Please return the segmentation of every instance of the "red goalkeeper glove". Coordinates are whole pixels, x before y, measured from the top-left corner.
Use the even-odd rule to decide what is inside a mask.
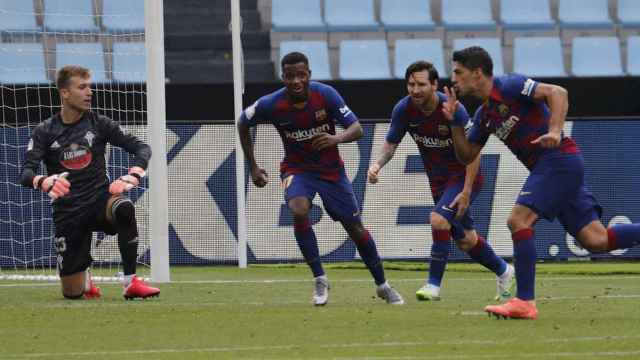
[[[60,174],[55,174],[47,177],[40,175],[34,177],[33,182],[33,187],[42,191],[48,194],[51,199],[55,200],[68,194],[70,190],[70,182],[66,178],[69,172],[64,172]]]
[[[145,171],[140,167],[135,166],[130,168],[127,175],[122,176],[110,184],[109,188],[109,192],[114,195],[118,194],[122,194],[123,192],[131,190],[134,187],[138,186],[141,178],[145,176]]]

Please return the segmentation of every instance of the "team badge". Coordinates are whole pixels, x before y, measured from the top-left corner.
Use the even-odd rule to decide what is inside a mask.
[[[438,131],[439,135],[444,136],[448,136],[450,133],[449,127],[446,125],[438,125]]]
[[[315,117],[318,122],[322,122],[326,121],[327,115],[326,111],[323,109],[321,109],[315,112]]]
[[[92,158],[92,154],[89,148],[85,146],[73,143],[65,148],[60,154],[60,162],[62,166],[68,169],[75,170],[82,169],[88,166],[91,162]]]
[[[508,106],[504,104],[500,104],[498,107],[498,111],[500,115],[504,117],[505,116],[509,114],[509,110]]]

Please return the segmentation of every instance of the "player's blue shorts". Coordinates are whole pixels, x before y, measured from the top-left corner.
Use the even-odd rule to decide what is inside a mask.
[[[588,190],[584,182],[584,160],[581,154],[569,154],[553,153],[542,156],[533,168],[518,197],[516,203],[528,207],[541,217],[553,222],[556,217],[568,233],[575,237],[580,230],[585,226],[601,217],[602,210],[592,193]]]
[[[298,173],[285,176],[282,180],[284,191],[284,197],[286,202],[293,198],[302,196],[308,198],[311,202],[317,193],[319,194],[322,200],[324,208],[333,220],[347,223],[360,222],[361,220],[359,207],[352,186],[343,168],[337,181],[333,181],[321,179],[318,174],[311,172]]]
[[[448,186],[447,186],[442,195],[439,199],[436,199],[437,203],[434,208],[433,211],[441,215],[448,220],[451,225],[451,235],[454,240],[460,240],[465,237],[465,230],[474,230],[474,221],[471,215],[470,216],[471,205],[479,193],[479,188],[476,192],[475,188],[471,194],[470,205],[466,212],[460,220],[455,218],[457,207],[451,208],[449,206],[454,199],[462,190],[464,186],[464,180],[463,178]]]

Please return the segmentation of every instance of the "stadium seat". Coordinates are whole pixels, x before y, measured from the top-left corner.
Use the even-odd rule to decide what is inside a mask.
[[[327,42],[323,41],[284,41],[280,43],[280,54],[279,59],[282,59],[283,56],[290,52],[296,51],[304,53],[309,58],[309,66],[312,72],[311,78],[314,80],[329,80],[331,77],[328,48]],[[279,60],[277,64],[278,70],[278,74],[282,74]]]
[[[439,77],[449,77],[445,71],[443,49],[443,44],[441,39],[397,39],[395,47],[395,55],[394,76],[400,79],[404,79],[406,68],[412,63],[419,60],[425,60],[431,62],[438,71]]]
[[[0,0],[0,31],[24,31],[26,32],[40,30],[40,27],[37,25],[35,13],[34,2],[22,0],[23,1],[9,0]]]
[[[112,71],[114,80],[125,82],[146,82],[146,67],[145,44],[142,42],[117,42],[113,44],[113,64]]]
[[[565,77],[567,75],[564,69],[562,45],[559,37],[516,37],[514,40],[514,72],[523,74],[533,77]]]
[[[619,20],[622,27],[627,28],[629,27],[638,28],[640,27],[640,2],[636,0],[618,0],[617,12],[617,16]]]
[[[103,12],[102,23],[105,29],[110,32],[131,33],[143,33],[145,28],[144,19],[144,1],[118,0],[109,0],[107,1],[103,1]]]
[[[554,28],[555,24],[551,17],[550,6],[549,0],[502,0],[500,4],[500,18],[505,29],[510,30],[541,30]]]
[[[339,68],[339,78],[347,80],[376,79],[387,79],[391,77],[389,64],[387,44],[385,40],[345,40],[340,43]]]
[[[45,83],[49,82],[46,71],[43,47],[41,43],[0,43],[0,83],[25,84],[30,84]]]
[[[435,25],[432,19],[430,7],[430,2],[427,0],[405,0],[401,1],[389,0],[381,0],[381,10],[380,14],[381,22],[387,31],[430,31],[435,29]]]
[[[627,39],[627,74],[634,76],[640,76],[640,36],[632,36]]]
[[[621,54],[619,40],[617,37],[577,37],[573,39],[572,50],[572,73],[576,76],[620,76],[624,75],[621,63]]]
[[[329,31],[353,32],[358,31],[379,31],[379,24],[375,19],[374,8],[374,4],[373,0],[324,0],[324,8],[325,20]]]
[[[454,39],[453,46],[453,50],[459,50],[467,47],[474,46],[479,46],[485,49],[489,53],[492,58],[493,62],[493,75],[500,75],[504,74],[503,60],[502,51],[502,47],[499,39],[495,38],[462,38],[460,39]]]
[[[272,0],[272,31],[285,31],[289,32],[302,31],[326,31],[326,25],[323,20],[321,14],[321,7],[320,0]]]
[[[609,16],[608,5],[607,0],[559,0],[559,14],[558,16],[561,27],[566,28],[590,29],[605,28],[613,28],[613,23]]]
[[[71,64],[83,66],[91,70],[93,83],[104,82],[107,80],[106,76],[104,56],[102,46],[100,43],[58,43],[56,46],[56,67],[59,68],[65,65]]]
[[[96,24],[92,5],[93,1],[89,0],[44,0],[44,26],[47,31],[70,32],[82,32],[93,33],[99,30]]]
[[[447,30],[495,30],[496,24],[492,17],[490,0],[442,0],[442,23]]]

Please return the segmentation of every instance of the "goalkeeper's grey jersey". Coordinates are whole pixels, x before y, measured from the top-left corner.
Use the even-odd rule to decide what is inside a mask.
[[[151,153],[150,147],[134,136],[123,132],[117,123],[106,117],[87,111],[80,120],[73,124],[64,124],[59,113],[41,123],[33,130],[21,172],[21,182],[24,186],[32,187],[33,179],[36,175],[41,161],[45,164],[48,175],[66,172],[70,173],[67,177],[71,185],[69,194],[53,202],[54,222],[63,221],[72,216],[78,211],[82,211],[95,202],[99,194],[107,189],[109,182],[106,169],[105,149],[107,143],[123,148],[128,152],[135,155],[132,166],[137,166],[146,169]]]

